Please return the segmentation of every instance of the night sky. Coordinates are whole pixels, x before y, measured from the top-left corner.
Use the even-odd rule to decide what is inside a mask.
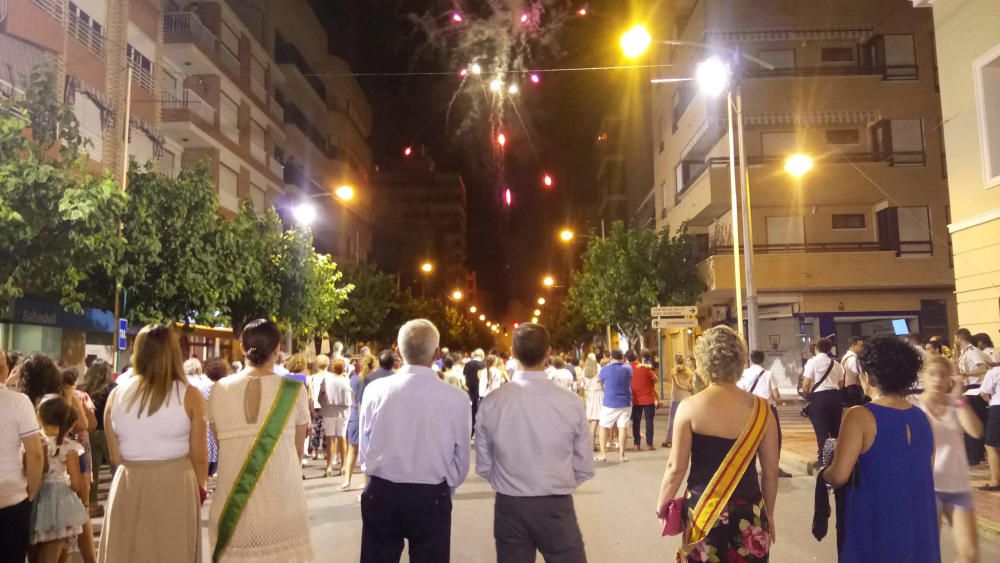
[[[460,83],[455,63],[448,63],[445,57],[467,59],[465,53],[420,54],[426,39],[408,19],[408,14],[447,14],[455,3],[412,0],[316,0],[314,4],[330,30],[331,52],[346,59],[355,73],[455,72],[446,76],[358,77],[374,111],[373,148],[376,166],[385,166],[400,158],[403,148],[412,144],[426,144],[440,171],[460,171],[467,186],[469,219],[468,229],[469,269],[478,272],[479,286],[492,294],[492,314],[503,314],[511,299],[533,300],[538,295],[542,274],[565,272],[566,249],[555,240],[557,230],[567,224],[583,234],[592,226],[586,223],[587,205],[596,203],[594,143],[603,113],[617,106],[624,77],[621,70],[544,73],[538,87],[523,87],[517,101],[528,130],[527,134],[510,111],[503,126],[508,138],[506,154],[506,182],[514,191],[514,206],[508,210],[499,202],[497,177],[491,166],[491,140],[486,118],[461,136],[455,135],[455,126],[468,108],[461,101],[453,107],[451,127],[446,127],[443,109]],[[624,2],[610,0],[566,5],[567,10],[587,5],[589,16],[570,19],[553,43],[560,53],[531,60],[531,68],[587,67],[620,64],[616,41],[628,14],[612,14],[603,8],[622,10]],[[555,179],[554,189],[544,191],[541,180],[546,171]],[[468,16],[473,18],[477,2],[460,2]]]

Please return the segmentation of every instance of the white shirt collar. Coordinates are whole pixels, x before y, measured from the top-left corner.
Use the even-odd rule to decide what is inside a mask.
[[[513,374],[513,379],[520,380],[522,379],[525,380],[548,379],[548,375],[543,371],[538,371],[534,370],[530,371],[524,371],[518,370]]]
[[[437,378],[437,374],[431,367],[416,365],[405,364],[400,368],[399,373],[411,373],[417,375],[428,375]]]

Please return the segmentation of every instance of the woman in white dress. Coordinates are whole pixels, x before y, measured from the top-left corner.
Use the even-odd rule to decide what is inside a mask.
[[[311,414],[305,387],[294,380],[274,374],[274,364],[278,354],[281,334],[272,321],[260,319],[248,324],[241,335],[241,342],[249,367],[238,374],[222,379],[213,387],[208,406],[209,422],[219,444],[219,468],[217,485],[209,515],[209,532],[215,561],[266,562],[309,562],[313,557],[308,516],[300,464],[304,442]]]
[[[586,410],[587,417],[592,433],[592,437],[596,442],[597,431],[602,405],[604,391],[601,383],[598,377],[599,369],[597,359],[595,353],[589,353],[583,366],[583,387],[585,392]]]

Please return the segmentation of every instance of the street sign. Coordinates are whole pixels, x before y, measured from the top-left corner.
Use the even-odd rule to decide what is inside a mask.
[[[669,329],[692,328],[696,327],[698,323],[697,318],[654,318],[652,321],[652,329]]]
[[[667,306],[663,307],[655,307],[651,308],[651,316],[656,317],[672,317],[691,318],[697,316],[698,311],[696,306]]]
[[[127,346],[127,339],[126,332],[127,334],[128,323],[126,319],[120,319],[118,329],[118,350],[126,350]]]

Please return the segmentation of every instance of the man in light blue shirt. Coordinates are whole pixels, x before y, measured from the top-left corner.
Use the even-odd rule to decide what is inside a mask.
[[[491,393],[481,401],[476,422],[476,472],[487,480],[496,492],[494,532],[498,562],[533,562],[539,550],[546,560],[567,563],[585,563],[586,557],[571,495],[578,485],[593,477],[592,440],[583,406],[579,398],[548,379],[544,368],[551,351],[547,329],[539,324],[524,324],[515,330],[513,337],[514,353],[523,369],[515,373],[511,382]]]
[[[601,413],[599,442],[600,452],[599,457],[594,457],[595,461],[606,461],[606,455],[608,435],[611,429],[617,427],[618,431],[618,446],[621,462],[629,461],[625,455],[625,446],[627,430],[631,418],[632,404],[632,368],[624,362],[624,353],[620,350],[613,350],[611,354],[612,361],[601,369],[598,376],[604,391]]]
[[[383,563],[400,560],[404,539],[408,541],[410,561],[449,562],[452,501],[451,494],[467,477],[470,460],[469,438],[472,424],[469,398],[466,393],[441,381],[431,367],[439,345],[439,331],[430,321],[419,319],[404,324],[399,330],[398,345],[405,363],[395,375],[379,379],[365,386],[359,414],[359,459],[370,480],[361,498],[363,528],[361,554],[361,562]]]

